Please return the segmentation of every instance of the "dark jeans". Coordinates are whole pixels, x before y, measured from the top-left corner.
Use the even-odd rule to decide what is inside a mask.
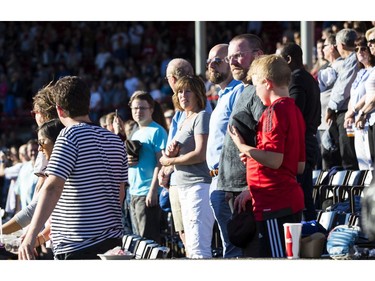
[[[346,130],[343,125],[344,123],[345,112],[342,112],[336,115],[336,121],[338,129],[339,135],[339,143],[340,151],[342,162],[342,167],[346,170],[358,170],[359,168],[354,146],[354,138],[352,137],[348,137],[346,131]]]
[[[316,213],[315,206],[313,200],[312,193],[313,187],[312,174],[313,170],[316,165],[318,159],[319,149],[318,141],[315,134],[310,133],[306,133],[305,137],[306,153],[306,161],[305,168],[303,174],[297,176],[297,180],[300,184],[303,190],[304,194],[304,200],[305,208],[303,212],[304,220],[308,221],[316,219]]]
[[[118,246],[122,246],[122,238],[111,238],[104,241],[89,247],[76,251],[68,253],[55,255],[55,260],[75,260],[96,259],[101,259],[96,255],[98,254],[102,254],[109,250],[110,250]]]
[[[304,193],[304,198],[305,208],[303,211],[303,220],[307,221],[316,220],[317,216],[315,206],[312,195],[313,185],[312,177],[312,173],[313,169],[310,165],[306,164],[304,172],[302,175],[298,175],[297,178],[298,182],[300,183]]]
[[[161,244],[161,209],[159,205],[152,207],[146,207],[146,196],[131,196],[130,210],[131,214],[131,220],[134,228],[133,233],[149,239],[153,240],[157,243]]]

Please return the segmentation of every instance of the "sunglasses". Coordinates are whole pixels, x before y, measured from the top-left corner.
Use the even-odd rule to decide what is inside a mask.
[[[374,44],[375,42],[375,38],[371,39],[370,38],[367,42],[371,44]]]
[[[206,64],[207,68],[211,63],[218,65],[222,63],[223,61],[224,63],[224,59],[218,58],[220,57],[216,57],[212,59],[207,59]]]
[[[362,46],[360,47],[355,47],[355,52],[363,52],[367,50],[367,47]]]
[[[43,149],[45,149],[45,144],[46,144],[44,140],[38,140],[38,145]]]

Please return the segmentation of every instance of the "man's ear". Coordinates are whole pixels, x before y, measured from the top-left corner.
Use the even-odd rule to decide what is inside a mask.
[[[65,117],[66,115],[64,111],[61,106],[57,105],[56,104],[56,109],[59,117],[62,116],[60,117]]]
[[[289,54],[286,58],[287,63],[290,64],[292,61],[292,59],[290,55]]]

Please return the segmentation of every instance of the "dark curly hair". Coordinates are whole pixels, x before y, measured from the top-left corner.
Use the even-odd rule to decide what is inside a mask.
[[[80,116],[84,116],[89,114],[90,100],[90,90],[88,86],[85,81],[81,78],[77,76],[66,76],[61,78],[54,84],[53,88],[53,92],[56,104],[64,110],[68,116],[72,118]]]

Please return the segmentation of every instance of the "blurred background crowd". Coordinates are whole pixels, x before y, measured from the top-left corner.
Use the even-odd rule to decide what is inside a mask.
[[[128,103],[129,98],[135,90],[146,90],[161,104],[164,110],[174,109],[171,101],[172,91],[165,79],[166,66],[171,59],[179,57],[189,60],[193,66],[195,53],[194,22],[177,21],[115,22],[34,22],[0,22],[0,148],[7,151],[12,145],[19,146],[35,135],[36,124],[30,113],[33,97],[38,90],[51,81],[66,75],[77,75],[83,77],[90,85],[92,94],[91,105],[91,119],[98,124],[100,117],[116,109],[124,121],[131,118]],[[226,43],[237,34],[252,33],[259,35],[265,44],[267,53],[275,53],[282,44],[291,41],[300,44],[300,21],[252,21],[246,22],[224,21],[222,22],[206,22],[207,36],[206,41],[207,49],[221,42]],[[322,38],[327,30],[335,31],[344,27],[350,27],[362,32],[373,26],[374,22],[328,21],[315,22],[315,42]],[[315,73],[324,62],[318,49],[314,47],[314,64],[310,72]],[[206,82],[207,94],[214,107],[218,88]]]

